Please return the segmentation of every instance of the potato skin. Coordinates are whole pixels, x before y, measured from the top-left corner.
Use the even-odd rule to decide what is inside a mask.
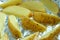
[[[8,18],[8,27],[12,34],[15,38],[21,38],[22,36],[22,34],[20,30],[19,31],[19,27],[18,30],[13,23],[12,23],[10,18]],[[15,24],[17,24],[16,22]],[[9,17],[10,17],[10,16],[9,15]],[[15,16],[14,15],[14,17],[15,17]],[[18,26],[17,25],[17,27],[18,27]]]
[[[45,31],[46,27],[44,25],[40,24],[33,20],[26,17],[23,17],[21,21],[22,21],[23,28],[29,30],[34,31],[32,32],[37,32],[37,31],[41,32]]]
[[[34,20],[40,23],[53,25],[58,24],[56,23],[60,22],[60,18],[58,16],[54,16],[43,12],[34,12],[33,15]]]
[[[0,38],[1,38],[3,34],[1,33],[4,32],[5,24],[6,19],[7,15],[2,12],[0,12]]]
[[[30,10],[23,7],[17,6],[8,6],[10,7],[5,7],[7,8],[3,9],[3,12],[7,14],[8,15],[15,15],[17,17],[22,18],[22,16],[31,17],[33,15],[31,11]]]
[[[54,2],[50,0],[47,0],[43,1],[45,0],[40,0],[45,6],[49,11],[54,12],[52,13],[57,15],[59,10],[59,9],[58,5]]]
[[[36,40],[39,33],[40,32],[36,32],[26,37],[21,39],[22,40]]]
[[[59,25],[54,28],[54,29],[43,36],[41,36],[40,40],[53,40],[54,37],[59,34],[60,30],[60,23]]]
[[[9,38],[7,33],[4,33],[4,34],[1,38],[0,40],[9,40]]]
[[[22,3],[22,0],[7,0],[5,3],[1,4],[0,5],[1,7],[5,8],[9,6],[20,4]]]
[[[21,6],[31,10],[32,11],[34,11],[41,12],[39,11],[46,12],[45,8],[42,2],[32,1],[29,1],[25,2],[18,6]]]

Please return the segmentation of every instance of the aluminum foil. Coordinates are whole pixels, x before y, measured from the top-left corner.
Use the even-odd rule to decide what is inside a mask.
[[[9,40],[16,40],[12,35],[8,27],[8,16],[6,16],[5,26],[3,34],[6,33],[8,34],[9,38]],[[23,38],[33,33],[34,32],[32,32],[28,30],[24,30],[22,27],[21,20],[20,19],[16,17],[17,21],[19,25],[19,27],[23,35]],[[42,35],[46,34],[46,33],[51,31],[51,29],[52,31],[54,27],[53,27],[49,25],[47,25],[47,30],[44,32],[39,34],[38,37],[42,37],[39,35],[44,34]],[[60,0],[50,0],[56,3],[59,7],[60,9]],[[60,40],[60,34],[59,34],[53,39],[56,40]],[[8,0],[0,0],[0,4],[2,4]],[[47,9],[46,10],[49,14],[53,13]],[[31,0],[23,0],[23,2],[29,1],[33,1]],[[4,8],[0,7],[0,11],[4,10],[2,9]],[[38,0],[33,0],[36,1],[40,1]],[[21,38],[17,39],[17,40],[21,40],[19,39]],[[55,24],[54,26],[56,26]],[[59,14],[59,16],[60,16],[60,15]],[[57,25],[58,25],[58,24],[57,23]]]

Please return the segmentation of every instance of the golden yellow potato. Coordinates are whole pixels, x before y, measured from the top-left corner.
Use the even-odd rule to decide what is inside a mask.
[[[24,7],[33,11],[39,11],[46,12],[44,5],[40,2],[34,1],[26,1],[28,2],[23,2],[20,6]]]
[[[7,15],[2,12],[0,12],[0,39],[1,37],[3,34],[2,34],[4,30],[5,26],[6,16]]]
[[[37,31],[41,32],[45,31],[46,27],[44,25],[40,24],[32,19],[26,18],[28,17],[24,17],[20,20],[22,21],[22,25],[24,29],[29,30],[34,32],[38,32]]]
[[[9,40],[9,38],[7,34],[5,33],[1,38],[0,40]]]
[[[37,35],[38,37],[39,32],[35,32],[37,33],[34,33],[26,37],[21,39],[22,40],[37,40]]]
[[[4,9],[3,8],[3,12],[4,12],[9,15],[14,15],[21,18],[23,16],[29,17],[32,16],[32,12],[29,10],[23,7],[15,6],[12,6],[8,7]]]
[[[34,20],[35,20],[40,23],[53,25],[58,24],[56,23],[60,22],[60,18],[57,16],[52,15],[42,12],[34,12],[33,16]]]
[[[45,0],[44,2],[44,0],[40,0],[45,6],[47,9],[51,11],[55,14],[57,14],[59,10],[59,9],[57,4],[49,0]]]
[[[53,27],[53,31],[52,29],[51,31],[46,33],[46,34],[41,36],[40,40],[51,40],[57,35],[60,33],[60,24],[58,25],[54,28]]]
[[[17,4],[21,4],[22,0],[7,0],[7,1],[1,4],[0,5],[0,6],[4,8],[8,6],[16,5]]]
[[[18,38],[22,37],[22,34],[19,28],[19,27],[16,17],[12,15],[11,14],[8,18],[8,26],[10,30],[14,37]]]

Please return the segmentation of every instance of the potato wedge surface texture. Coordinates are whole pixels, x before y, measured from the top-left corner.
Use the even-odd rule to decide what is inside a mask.
[[[45,35],[41,36],[40,40],[52,40],[55,36],[59,34],[60,30],[60,24],[58,25],[51,31],[46,33]]]
[[[35,20],[40,23],[53,25],[58,23],[59,21],[60,23],[60,18],[57,16],[51,15],[46,13],[40,12],[34,12],[33,16],[34,20]]]
[[[17,6],[11,6],[6,8],[2,11],[9,15],[14,15],[18,17],[27,16],[25,17],[30,17],[32,13],[31,11],[25,8]]]
[[[7,34],[5,33],[0,40],[9,40],[9,38]]]
[[[38,31],[43,32],[46,28],[44,25],[40,24],[33,20],[26,17],[23,17],[21,21],[22,21],[23,28],[29,30],[34,31],[32,32],[37,32]]]
[[[21,6],[24,7],[33,11],[40,11],[45,12],[45,8],[43,4],[41,2],[33,1],[28,1],[23,3],[19,6]]]
[[[18,38],[22,37],[22,34],[20,30],[19,31],[19,27],[16,17],[12,15],[10,15],[8,19],[8,26],[10,30],[14,37]]]
[[[1,12],[0,13],[0,38],[1,38],[3,34],[2,33],[4,30],[5,26],[6,14],[5,14]]]
[[[1,3],[0,6],[1,7],[5,8],[5,7],[14,5],[19,4],[23,1],[21,0],[7,0],[6,1],[5,3],[4,1],[6,0],[3,1],[2,5]]]
[[[55,14],[57,14],[59,10],[58,5],[55,3],[49,0],[45,0],[44,2],[44,0],[40,0],[48,9],[49,10],[53,12]]]
[[[35,32],[37,33],[34,33],[20,40],[37,40],[37,35],[38,37],[39,32]]]

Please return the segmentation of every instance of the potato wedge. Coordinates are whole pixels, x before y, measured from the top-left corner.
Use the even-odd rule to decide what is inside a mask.
[[[7,34],[5,33],[1,38],[0,40],[9,40],[9,38]]]
[[[58,16],[60,17],[60,10],[59,8]]]
[[[39,11],[46,12],[45,9],[44,5],[40,2],[34,1],[28,1],[23,3],[19,6],[21,6],[24,7],[33,11]]]
[[[60,18],[57,16],[52,15],[42,12],[34,12],[33,16],[34,20],[35,20],[40,23],[53,25],[58,24],[56,23],[60,22]]]
[[[38,37],[39,32],[37,32],[35,33],[30,35],[26,37],[21,39],[22,40],[37,40],[37,35]]]
[[[8,26],[11,32],[14,37],[18,38],[22,37],[22,34],[19,28],[19,27],[16,17],[12,15],[11,14],[8,18]]]
[[[14,5],[19,4],[23,1],[21,0],[4,0],[3,2],[5,3],[0,4],[0,7],[6,8],[5,7]],[[4,2],[5,1],[7,2]]]
[[[49,0],[44,0],[46,1],[43,0],[39,0],[47,7],[45,8],[49,8],[47,9],[51,11],[55,14],[57,14],[59,10],[59,9],[57,4]]]
[[[4,12],[9,15],[14,15],[21,18],[23,16],[29,17],[32,16],[32,12],[29,10],[25,8],[17,6],[12,6],[8,7],[4,9],[3,8],[3,12]]]
[[[3,34],[1,33],[4,31],[5,25],[4,27],[5,24],[6,16],[7,15],[2,12],[0,12],[0,39]]]
[[[44,25],[40,24],[33,20],[26,17],[24,17],[20,20],[22,21],[22,25],[24,29],[34,31],[32,32],[37,32],[37,31],[41,32],[45,31],[46,27]]]
[[[40,40],[53,40],[54,37],[60,33],[60,24],[58,25],[54,28],[54,29],[49,32],[48,32],[44,35],[41,36]]]

